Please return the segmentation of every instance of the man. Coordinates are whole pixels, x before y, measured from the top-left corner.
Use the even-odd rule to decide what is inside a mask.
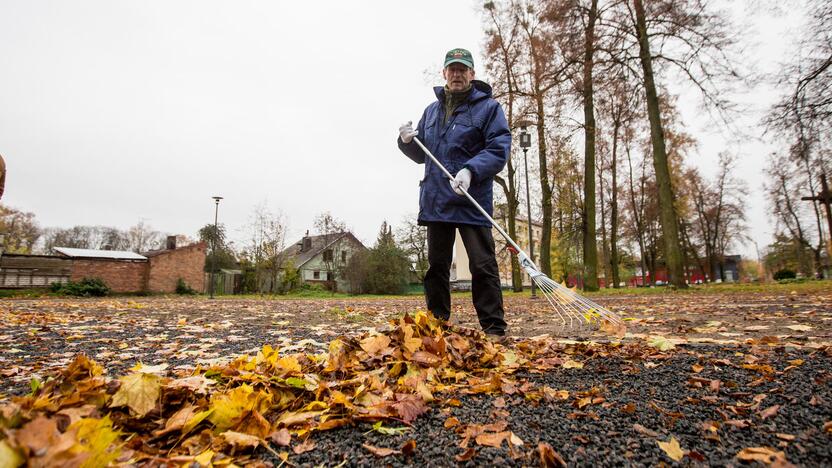
[[[420,184],[420,207],[418,223],[427,226],[429,267],[424,280],[427,308],[439,319],[450,320],[450,270],[455,233],[458,228],[468,254],[472,281],[473,302],[483,331],[496,341],[502,341],[506,330],[500,281],[490,223],[463,194],[466,190],[491,216],[493,211],[493,179],[504,167],[510,151],[511,136],[502,108],[492,97],[490,85],[475,79],[474,63],[470,52],[464,49],[454,49],[446,53],[443,72],[446,86],[433,88],[437,99],[427,107],[415,130],[410,122],[401,126],[398,144],[401,151],[416,163],[425,164],[425,175]],[[413,140],[416,135],[456,179],[452,182],[426,156]]]

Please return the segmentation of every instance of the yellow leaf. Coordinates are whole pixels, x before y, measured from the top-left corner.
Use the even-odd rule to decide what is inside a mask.
[[[84,418],[69,426],[68,431],[77,430],[77,444],[72,451],[76,453],[83,453],[89,455],[80,466],[85,467],[94,467],[107,466],[120,456],[120,447],[111,448],[114,443],[118,442],[120,433],[113,430],[109,415],[101,419]]]
[[[161,364],[153,366],[147,366],[140,362],[130,369],[131,370],[136,372],[140,372],[152,374],[158,374],[163,373],[163,371],[168,368],[168,364]]]
[[[807,332],[813,329],[813,327],[806,325],[790,325],[785,327],[789,329],[795,331]]]
[[[685,453],[680,446],[678,441],[672,436],[668,442],[656,441],[659,447],[674,461],[679,461],[683,458]]]
[[[208,449],[193,459],[201,466],[211,466],[211,462],[215,454],[215,452],[209,449]]]
[[[582,369],[584,366],[584,364],[580,362],[577,362],[573,360],[569,359],[563,363],[562,367],[566,369],[574,368],[578,369]]]
[[[182,435],[185,435],[194,429],[198,424],[204,420],[213,413],[213,409],[209,409],[195,414],[183,425],[182,430]]]
[[[420,349],[423,341],[419,338],[413,338],[414,331],[412,326],[406,323],[402,323],[401,327],[404,333],[404,339],[402,344],[405,351],[410,354],[414,353]]]
[[[214,412],[208,418],[220,430],[225,430],[231,428],[244,413],[255,409],[262,410],[261,405],[268,406],[272,400],[272,395],[259,391],[255,392],[247,383],[235,388],[228,393],[224,394],[216,394],[212,396],[210,407]]]
[[[286,374],[299,374],[302,372],[302,368],[298,361],[297,356],[288,356],[280,358],[275,365],[280,369]]]
[[[648,342],[648,346],[653,347],[661,351],[667,351],[675,348],[675,344],[669,341],[663,336],[652,336]]]
[[[173,415],[166,421],[164,429],[159,430],[154,432],[154,436],[158,437],[167,433],[180,430],[197,414],[196,407],[190,404],[183,407]]]
[[[24,460],[18,451],[9,446],[8,442],[5,439],[0,442],[0,468],[16,468],[23,464]]]
[[[160,394],[161,378],[157,375],[145,373],[135,373],[120,378],[121,386],[114,396],[111,403],[111,407],[128,406],[133,413],[139,418],[143,417],[154,408],[158,399]]]

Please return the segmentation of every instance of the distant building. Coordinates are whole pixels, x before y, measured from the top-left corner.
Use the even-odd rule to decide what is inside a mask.
[[[353,254],[358,251],[368,249],[351,232],[344,232],[313,236],[309,236],[307,230],[307,235],[283,251],[281,255],[297,269],[301,283],[330,285],[334,280],[338,290],[347,290],[348,284],[343,276],[337,274],[345,268]]]
[[[22,288],[47,287],[54,283],[65,283],[69,281],[79,281],[84,278],[100,278],[115,293],[142,293],[146,292],[163,293],[175,292],[177,283],[181,279],[195,291],[204,291],[204,279],[203,272],[206,254],[206,243],[198,243],[183,247],[176,247],[175,237],[170,236],[166,249],[139,254],[134,252],[124,251],[83,249],[55,247],[56,255],[19,255],[5,254],[0,257],[0,288]]]

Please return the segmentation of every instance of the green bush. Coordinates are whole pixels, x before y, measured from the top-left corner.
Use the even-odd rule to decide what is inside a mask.
[[[192,289],[182,278],[178,278],[175,290],[176,294],[185,295],[194,295],[198,294],[196,290]]]
[[[779,281],[789,279],[796,279],[796,272],[792,270],[786,269],[781,269],[773,274],[773,279]]]
[[[84,278],[78,282],[68,282],[63,284],[55,283],[51,285],[52,292],[63,295],[86,297],[102,297],[109,294],[110,288],[99,278]]]

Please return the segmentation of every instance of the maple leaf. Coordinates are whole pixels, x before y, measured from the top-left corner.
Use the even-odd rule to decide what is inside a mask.
[[[658,446],[674,461],[680,461],[684,457],[685,453],[679,444],[675,437],[671,436],[670,440],[665,442],[657,440]]]
[[[157,400],[159,399],[161,384],[161,378],[155,374],[141,373],[134,373],[120,378],[121,386],[114,396],[111,402],[111,407],[126,406],[138,417],[142,417],[155,408]]]
[[[380,334],[373,335],[361,340],[360,344],[361,348],[371,356],[375,356],[381,353],[388,348],[391,340],[388,336]]]
[[[210,386],[216,383],[214,380],[207,378],[203,375],[197,375],[173,380],[165,384],[165,388],[170,390],[183,389],[199,394],[206,395]]]
[[[245,413],[254,409],[261,410],[265,409],[271,403],[272,399],[271,395],[260,391],[255,392],[247,383],[235,388],[228,393],[224,394],[214,394],[211,399],[210,409],[214,411],[209,417],[209,421],[216,425],[219,430],[225,430],[230,428],[236,424],[238,419]]]
[[[407,395],[392,405],[405,423],[410,423],[416,419],[420,415],[428,411],[429,407],[420,398],[413,395]]]
[[[261,439],[266,437],[271,431],[271,424],[256,410],[252,410],[245,415],[241,420],[239,424],[235,427],[235,431],[255,436]]]
[[[293,355],[279,358],[276,363],[276,367],[283,371],[283,375],[292,374],[299,374],[302,372],[302,368],[296,356]]]
[[[101,419],[89,418],[84,418],[69,426],[67,432],[76,431],[77,444],[72,451],[76,453],[82,453],[86,456],[83,466],[89,467],[106,466],[120,457],[120,447],[113,445],[120,440],[120,432],[113,430],[112,423],[108,415]]]

